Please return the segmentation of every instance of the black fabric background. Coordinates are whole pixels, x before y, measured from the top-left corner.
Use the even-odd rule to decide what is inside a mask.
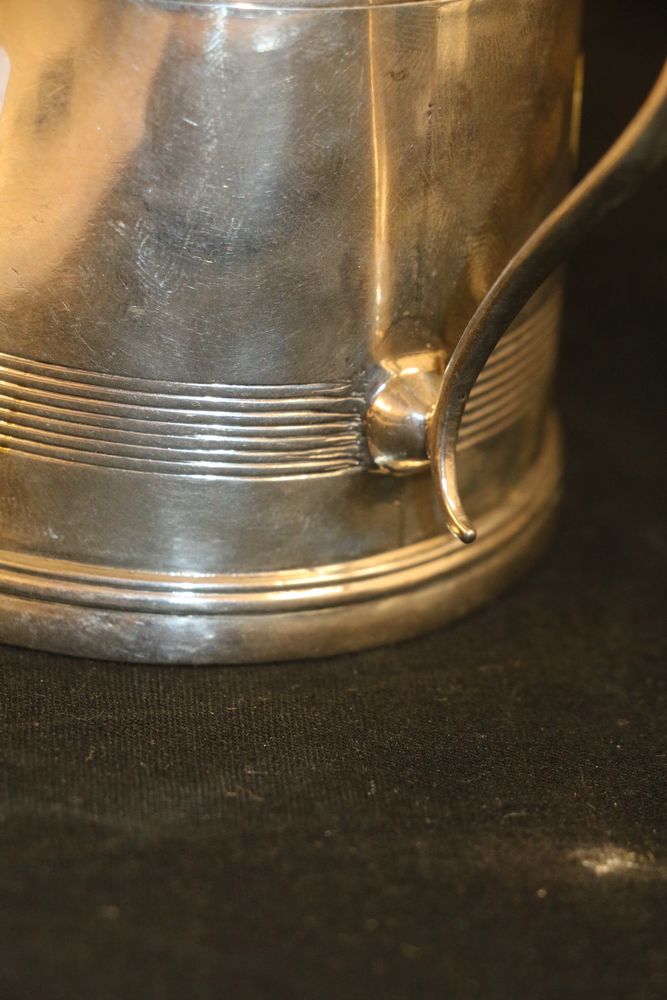
[[[221,669],[133,668],[0,647],[0,1000],[205,1000],[221,998],[529,1000],[667,998],[667,504],[667,170],[600,231],[571,262],[560,388],[569,458],[561,525],[549,556],[514,592],[454,627],[393,648],[318,662]],[[667,51],[667,7],[662,0],[589,0],[583,166],[592,164],[642,101]],[[617,868],[595,873],[608,857]]]

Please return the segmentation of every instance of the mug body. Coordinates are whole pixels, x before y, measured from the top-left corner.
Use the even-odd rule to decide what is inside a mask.
[[[447,535],[419,443],[390,458],[368,413],[388,410],[386,388],[398,385],[407,436],[423,437],[425,401],[411,398],[438,379],[468,320],[507,261],[567,190],[572,167],[572,102],[580,24],[579,0],[454,0],[376,4],[297,2],[228,3],[168,0],[2,0],[0,38],[10,69],[0,124],[0,640],[68,653],[139,661],[238,662],[321,655],[404,638],[452,619],[497,593],[540,553],[553,516],[560,468],[558,434],[548,398],[559,322],[560,279],[553,279],[534,297],[492,355],[469,401],[460,437],[461,490],[480,527],[480,540],[468,550]]]

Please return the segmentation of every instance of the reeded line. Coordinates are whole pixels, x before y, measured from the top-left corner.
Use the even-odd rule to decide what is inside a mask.
[[[557,337],[557,329],[554,316],[554,328],[545,336],[546,319],[552,318],[541,313],[537,315],[540,322],[531,322],[530,328],[522,327],[513,333],[506,344],[500,343],[492,354],[477,381],[476,386],[482,385],[495,375],[498,370],[513,366],[518,356],[531,353],[535,348],[537,343],[545,346],[556,343]]]
[[[72,433],[91,434],[107,433],[141,435],[147,438],[154,436],[165,436],[177,439],[193,439],[215,435],[262,440],[283,437],[306,438],[310,436],[320,438],[336,437],[356,432],[361,425],[361,416],[351,415],[325,422],[284,423],[264,424],[256,422],[248,424],[202,423],[181,423],[125,419],[115,417],[95,417],[91,420],[86,413],[69,415],[66,411],[21,406],[15,408],[0,395],[0,414],[5,414],[8,424],[20,423],[39,426],[56,425],[72,429]]]
[[[201,386],[206,395],[191,396],[145,391],[147,383],[141,383],[141,391],[128,391],[128,380],[121,380],[122,386],[108,384],[114,377],[91,376],[92,385],[63,378],[73,373],[64,369],[42,375],[45,366],[39,366],[41,374],[5,369],[0,372],[0,446],[51,460],[139,471],[242,477],[284,477],[339,472],[355,468],[362,462],[362,397],[351,393],[350,384],[266,387]],[[150,388],[197,389],[195,385],[150,383]]]
[[[543,391],[555,366],[557,342],[557,328],[549,335],[545,336],[543,323],[534,322],[530,337],[522,338],[521,350],[516,351],[502,359],[502,364],[492,365],[493,355],[485,370],[489,376],[484,383],[481,377],[472,392],[463,417],[459,439],[459,447],[465,449],[496,435],[508,427],[532,406]],[[537,316],[544,322],[544,312]],[[520,343],[516,337],[515,343]]]
[[[81,437],[66,432],[56,431],[51,432],[18,426],[2,425],[0,421],[0,431],[8,437],[39,442],[46,446],[63,444],[76,449],[112,455],[159,453],[163,461],[177,461],[182,456],[198,456],[209,458],[216,455],[242,455],[249,461],[255,461],[255,456],[272,457],[275,462],[288,462],[296,455],[355,455],[359,453],[358,438],[350,435],[343,438],[323,440],[311,439],[286,439],[269,447],[261,440],[233,440],[217,438],[204,441],[198,438],[183,442],[160,438],[152,440],[130,441]]]
[[[0,439],[6,448],[60,461],[109,466],[122,469],[195,474],[273,477],[326,473],[354,468],[363,462],[362,417],[365,400],[346,383],[279,386],[208,385],[131,379],[28,361],[0,353],[0,426]],[[556,336],[544,336],[558,311],[554,306],[541,309],[524,324],[508,334],[496,348],[472,393],[460,431],[463,448],[499,432],[533,403],[554,363]]]
[[[202,395],[176,395],[129,391],[85,386],[70,382],[57,382],[20,376],[5,368],[0,367],[0,383],[7,388],[14,387],[30,394],[49,399],[52,405],[57,405],[60,399],[87,405],[91,403],[101,406],[131,407],[152,410],[160,408],[169,410],[209,408],[213,412],[222,412],[219,407],[228,407],[231,413],[246,412],[248,408],[258,410],[269,408],[279,413],[290,409],[302,411],[312,408],[324,408],[334,412],[348,412],[359,408],[362,399],[361,395],[351,394],[339,398],[313,395],[273,398],[269,396],[237,398],[213,394],[209,392]]]
[[[493,375],[497,370],[512,366],[518,358],[534,350],[538,344],[548,343],[555,339],[555,334],[545,337],[544,327],[537,327],[529,336],[525,335],[518,337],[501,353],[491,355],[476,384],[483,383],[488,377]]]
[[[481,415],[478,419],[463,427],[460,436],[460,441],[466,441],[474,435],[478,436],[483,430],[486,436],[490,436],[506,426],[514,419],[515,415],[527,409],[541,392],[548,378],[542,377],[531,386],[529,391],[516,398],[508,399],[505,405],[485,415]]]
[[[530,390],[518,397],[508,400],[506,405],[462,428],[459,438],[459,446],[465,448],[494,436],[510,426],[515,420],[529,409],[541,395],[548,381],[548,373],[531,384]]]
[[[101,430],[106,430],[111,432],[140,434],[148,436],[155,434],[180,438],[219,433],[234,438],[266,438],[282,436],[305,437],[314,435],[325,436],[337,436],[354,431],[361,426],[361,415],[336,415],[328,420],[323,414],[321,421],[311,421],[300,423],[268,423],[257,421],[246,424],[240,422],[232,424],[195,422],[185,423],[151,420],[92,414],[85,411],[74,411],[51,407],[40,407],[19,399],[19,407],[12,405],[13,400],[0,394],[0,414],[5,414],[9,423],[22,422],[27,424],[31,421],[73,427],[83,434],[88,429],[91,434]]]
[[[510,382],[509,390],[498,394],[497,398],[483,406],[473,407],[470,412],[466,409],[461,426],[459,437],[459,447],[465,448],[498,434],[513,423],[520,415],[528,410],[542,394],[553,372],[555,357],[546,356],[533,366],[528,374],[517,385],[515,380]]]
[[[46,362],[41,362],[0,352],[0,365],[23,374],[42,374],[50,380],[60,378],[71,381],[89,384],[99,384],[104,386],[125,388],[129,391],[139,390],[149,392],[172,392],[176,390],[188,390],[188,394],[202,390],[213,390],[234,391],[243,394],[256,391],[262,394],[268,393],[279,396],[285,393],[320,392],[327,394],[351,391],[351,383],[347,381],[304,383],[276,383],[258,384],[228,383],[206,383],[152,379],[117,375],[94,370],[73,368]]]
[[[314,459],[323,458],[352,458],[358,451],[356,440],[333,446],[325,439],[315,445],[305,442],[305,447],[294,447],[289,450],[281,451],[260,447],[253,449],[181,447],[174,448],[153,443],[147,445],[86,438],[46,431],[34,432],[32,428],[4,425],[1,432],[7,439],[27,440],[46,448],[50,447],[89,452],[100,455],[105,454],[111,457],[135,456],[150,458],[156,454],[161,462],[196,461],[213,461],[215,456],[228,457],[240,456],[247,462],[271,460],[275,463],[289,464],[294,460],[310,456]]]
[[[484,382],[479,379],[472,391],[464,416],[464,421],[470,421],[477,413],[490,410],[499,405],[508,397],[520,397],[545,368],[552,370],[555,366],[557,355],[557,341],[555,336],[547,339],[541,338],[530,345],[530,350],[524,351],[512,359],[512,364],[497,367]]]
[[[516,391],[518,382],[527,378],[529,379],[537,368],[545,363],[555,363],[557,353],[555,342],[552,346],[546,345],[545,350],[535,351],[521,358],[515,366],[505,369],[498,373],[496,378],[482,386],[476,385],[471,393],[468,408],[483,405],[495,398],[509,392]]]
[[[531,359],[530,363],[525,365],[522,370],[513,373],[513,377],[496,387],[492,392],[484,393],[476,397],[471,394],[469,403],[464,414],[464,419],[469,422],[478,415],[490,412],[503,405],[506,400],[520,399],[526,392],[530,391],[533,384],[543,373],[551,371],[555,365],[556,355],[546,353]]]
[[[22,454],[37,456],[46,460],[119,469],[123,471],[212,476],[218,478],[287,478],[306,475],[322,475],[352,470],[358,467],[359,460],[304,461],[281,465],[270,463],[227,463],[200,461],[194,462],[164,462],[151,459],[124,457],[121,462],[116,456],[52,447],[43,448],[31,441],[16,441],[0,433],[0,447]]]
[[[294,428],[284,427],[272,428],[272,435],[245,433],[228,433],[225,428],[205,427],[188,435],[169,433],[167,426],[156,432],[148,433],[130,428],[116,427],[102,427],[73,422],[56,421],[48,418],[17,413],[0,407],[0,423],[9,428],[17,427],[44,433],[54,433],[87,439],[120,443],[154,444],[172,448],[182,448],[189,442],[204,449],[208,446],[208,442],[226,442],[239,446],[257,446],[269,450],[320,445],[324,440],[331,445],[356,444],[361,426],[360,420],[351,426],[328,428],[326,434],[313,435],[311,428]]]
[[[487,386],[483,386],[481,390],[473,389],[466,411],[470,414],[483,408],[487,408],[497,401],[509,395],[515,395],[521,392],[521,387],[524,382],[529,382],[546,366],[554,366],[556,361],[556,351],[555,344],[552,350],[537,352],[523,359],[521,365],[507,371],[495,381]]]
[[[185,410],[173,408],[153,408],[95,401],[103,409],[96,409],[85,406],[76,407],[81,400],[65,396],[59,397],[71,405],[67,406],[59,405],[60,399],[25,388],[22,393],[12,392],[13,388],[0,380],[0,399],[7,399],[12,408],[15,403],[38,412],[51,412],[59,414],[61,420],[63,414],[84,414],[90,422],[96,418],[100,420],[139,421],[149,424],[156,423],[170,423],[191,426],[190,421],[200,422],[206,420],[214,421],[214,427],[223,419],[231,422],[230,426],[266,427],[277,426],[320,426],[329,422],[343,425],[361,417],[361,407],[356,407],[354,411],[320,410],[315,411],[286,409],[279,411],[248,412],[241,407],[236,411],[208,410]]]
[[[556,296],[540,306],[529,318],[503,335],[492,355],[503,351],[516,339],[527,334],[533,334],[537,328],[543,331],[545,327],[557,327],[557,321],[561,311],[561,302],[560,297]]]
[[[350,382],[273,385],[175,382],[126,377],[29,361],[0,352],[0,371],[5,371],[9,377],[28,382],[42,382],[49,389],[54,389],[59,392],[62,385],[69,385],[73,391],[82,390],[87,394],[94,389],[113,394],[124,394],[172,398],[177,397],[198,399],[203,396],[233,402],[263,401],[280,403],[292,400],[298,404],[313,399],[324,402],[337,402],[357,398],[358,394],[354,393]]]

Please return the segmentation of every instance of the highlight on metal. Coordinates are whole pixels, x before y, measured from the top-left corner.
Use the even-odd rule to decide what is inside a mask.
[[[428,428],[428,449],[435,483],[449,530],[464,543],[472,543],[478,535],[460,500],[457,477],[457,440],[466,404],[477,379],[498,342],[528,300],[573,248],[609,214],[633,195],[641,184],[667,157],[667,62],[651,94],[629,126],[606,155],[545,220],[511,260],[493,285],[468,324],[446,367],[437,402]]]

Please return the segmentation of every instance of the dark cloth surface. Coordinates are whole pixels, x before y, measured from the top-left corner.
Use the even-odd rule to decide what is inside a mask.
[[[153,668],[97,663],[8,648],[0,648],[0,1000],[202,1000],[248,998],[520,1000],[563,998],[643,1000],[667,997],[667,407],[667,171],[663,171],[636,201],[603,227],[571,263],[560,387],[569,458],[562,518],[553,548],[539,567],[507,596],[452,628],[391,648],[318,662],[217,669]],[[647,0],[590,0],[587,28],[588,82],[584,122],[584,166],[592,163],[640,104],[667,50],[667,6]]]

